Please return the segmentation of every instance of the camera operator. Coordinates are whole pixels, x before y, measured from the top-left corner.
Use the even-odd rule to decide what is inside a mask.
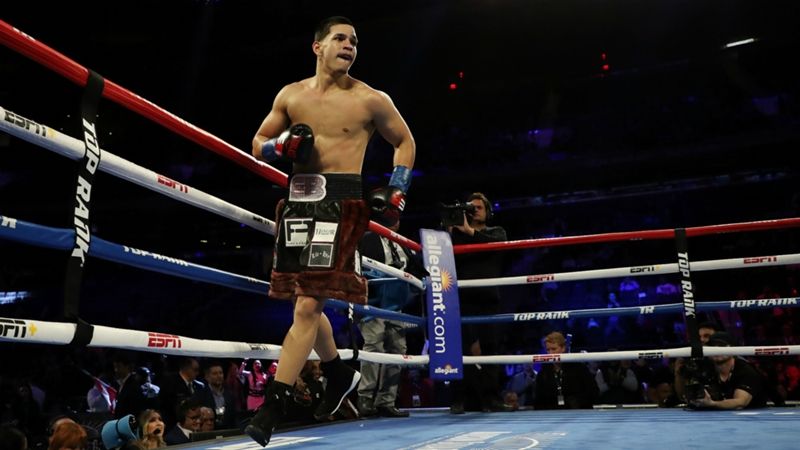
[[[452,393],[451,414],[464,414],[467,386],[475,386],[484,411],[499,412],[506,412],[514,410],[503,403],[498,384],[499,376],[499,365],[486,364],[479,367],[475,365],[464,365],[464,379],[451,382]],[[463,224],[447,227],[454,245],[473,244],[506,241],[506,231],[500,226],[487,226],[487,222],[492,219],[492,205],[484,194],[476,192],[469,197],[468,202],[474,206],[474,210],[471,214],[463,213]],[[460,280],[493,278],[500,277],[502,272],[502,254],[498,252],[455,255],[456,271]],[[462,325],[462,350],[464,355],[496,355],[499,336],[499,326],[495,324],[481,324],[477,325]],[[460,308],[462,316],[489,315],[497,314],[500,297],[498,287],[459,289]]]
[[[683,390],[687,395],[690,403],[698,408],[709,409],[749,409],[766,407],[766,396],[763,391],[759,374],[749,363],[733,356],[713,356],[708,358],[713,362],[713,370],[707,371],[702,378],[705,382],[703,391],[692,396],[692,391],[684,383]],[[725,332],[715,332],[709,338],[705,346],[722,347],[730,347],[736,344],[735,339],[729,334]]]
[[[683,400],[687,398],[683,388],[687,380],[682,379],[687,370],[684,358],[679,358],[675,361],[674,370],[674,381],[673,386],[678,399]],[[700,341],[703,345],[706,345],[711,335],[722,330],[720,326],[713,322],[703,322],[698,327],[698,333]],[[690,371],[696,374],[708,372],[712,370],[713,362],[708,359],[705,358],[689,362]]]

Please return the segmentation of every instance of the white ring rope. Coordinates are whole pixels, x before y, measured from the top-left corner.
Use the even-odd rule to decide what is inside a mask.
[[[547,274],[472,280],[457,280],[458,288],[468,288],[533,284],[538,284],[550,282],[576,281],[603,278],[644,276],[649,275],[679,273],[678,263],[640,266]],[[690,262],[690,269],[697,272],[715,270],[783,265],[800,263],[800,254],[788,254],[771,256]]]
[[[211,357],[279,359],[281,347],[276,345],[193,339],[177,335],[120,329],[95,325],[90,347],[107,347],[150,352],[172,355],[189,355],[201,357]],[[673,349],[633,351],[523,355],[463,356],[464,364],[512,364],[603,361],[691,357],[691,347]],[[76,329],[76,324],[0,318],[0,341],[63,345],[71,342]],[[800,345],[765,347],[704,347],[704,356],[777,356],[800,355]],[[385,364],[392,364],[404,366],[423,366],[429,364],[429,355],[399,355],[359,351],[359,360]],[[339,349],[342,359],[351,358],[354,351]],[[313,351],[309,359],[320,359]]]
[[[368,267],[366,268],[377,270],[414,286],[422,290],[425,290],[425,283],[421,280],[412,275],[401,270],[361,255],[362,267]]]
[[[513,364],[567,362],[611,361],[622,360],[654,359],[669,358],[691,358],[691,347],[682,347],[681,348],[654,350],[578,353],[526,355],[471,356],[464,356],[464,364]],[[787,345],[785,346],[755,347],[751,346],[723,347],[717,347],[709,346],[703,347],[703,353],[705,357],[716,356],[777,356],[800,355],[800,345]]]
[[[249,226],[255,229],[275,235],[275,223],[261,216],[189,186],[180,183],[134,164],[107,151],[101,149],[100,170],[107,173],[188,204]],[[0,129],[29,142],[74,160],[80,160],[85,154],[85,144],[81,141],[22,117],[0,107]]]

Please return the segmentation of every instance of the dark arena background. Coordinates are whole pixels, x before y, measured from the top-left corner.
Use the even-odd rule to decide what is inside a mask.
[[[482,192],[493,202],[493,224],[505,228],[509,241],[681,228],[798,218],[800,204],[800,63],[799,2],[759,1],[340,0],[162,0],[60,1],[2,0],[0,20],[68,58],[249,154],[253,137],[283,85],[314,75],[313,29],[322,18],[341,14],[353,21],[359,38],[358,57],[349,74],[390,96],[412,131],[417,147],[414,178],[399,234],[419,242],[419,230],[440,228],[439,205],[466,201],[472,192]],[[90,324],[213,340],[280,344],[293,320],[290,302],[87,257],[80,293],[79,317]],[[415,427],[426,424],[411,412],[413,423],[391,422],[408,429],[364,430],[378,422],[349,422],[274,441],[317,448],[346,448],[349,438],[324,429],[348,425],[354,434],[372,432],[357,448],[572,448],[659,445],[657,431],[672,436],[680,426],[711,439],[728,415],[684,416],[685,411],[607,411],[607,416],[562,411],[535,430],[528,426],[544,416],[492,416],[488,422],[472,423],[437,412],[437,425],[453,429],[408,440]],[[134,248],[269,282],[274,237],[99,171],[92,188],[91,235]],[[98,145],[121,158],[272,220],[286,189],[106,98],[98,103]],[[111,383],[115,350],[0,341],[0,422],[18,424],[19,385],[33,384],[46,394],[40,405],[39,425],[66,411],[89,417],[86,393],[95,383],[85,372]],[[72,228],[77,162],[0,131],[0,216],[55,228]],[[553,330],[572,335],[571,353],[671,349],[690,345],[682,313],[523,321],[503,324],[500,355],[544,354],[543,338]],[[500,313],[537,313],[611,308],[610,293],[621,308],[681,303],[680,295],[661,288],[680,284],[678,274],[657,275],[501,286]],[[0,317],[55,322],[64,320],[64,281],[69,253],[0,238]],[[0,108],[81,140],[80,102],[83,88],[8,47],[0,45]],[[588,243],[502,251],[503,277],[676,263],[674,239]],[[697,302],[798,298],[798,263],[692,273]],[[714,321],[744,345],[800,343],[800,309],[780,308],[698,313],[698,322]],[[693,262],[800,253],[797,227],[702,236],[688,241]],[[730,438],[725,448],[796,448],[797,416],[762,411],[755,423],[772,431]],[[365,192],[387,184],[392,165],[392,147],[376,132],[369,143],[362,171]],[[790,407],[800,400],[800,360],[791,356],[764,363],[764,372],[785,390]],[[177,370],[178,357],[133,351],[134,364],[150,368],[158,385],[160,375]],[[448,439],[493,427],[506,419],[517,438],[480,434],[465,447],[454,447]],[[350,345],[346,315],[327,309],[340,349]],[[436,381],[430,409],[450,407],[448,386]],[[662,443],[665,448],[721,448],[693,437]],[[634,442],[604,432],[606,416],[622,436],[647,427],[647,435]],[[426,337],[420,331],[408,335],[408,355],[421,355]],[[521,370],[521,365],[501,365],[501,389]],[[652,373],[665,367],[667,359],[645,361]],[[418,301],[403,311],[418,316],[425,307]],[[583,434],[580,424],[586,422],[600,437]],[[287,174],[292,167],[279,161],[274,167]],[[640,408],[651,407],[643,389]]]

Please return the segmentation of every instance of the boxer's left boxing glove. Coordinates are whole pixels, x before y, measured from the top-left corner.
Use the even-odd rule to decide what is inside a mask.
[[[296,124],[289,129],[283,132],[279,137],[270,139],[263,143],[261,149],[262,157],[269,162],[279,160],[302,164],[307,163],[309,159],[314,146],[314,138],[312,130],[308,125],[302,124]]]
[[[367,195],[366,201],[371,210],[372,220],[386,227],[394,226],[398,221],[402,212],[405,208],[406,196],[411,180],[411,171],[408,167],[398,165],[394,167],[388,186],[376,190]]]

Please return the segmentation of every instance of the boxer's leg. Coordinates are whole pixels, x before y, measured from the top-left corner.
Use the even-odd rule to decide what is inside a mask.
[[[293,385],[297,379],[313,348],[320,347],[317,351],[323,361],[333,359],[339,354],[336,350],[329,321],[322,313],[325,301],[319,301],[312,297],[298,296],[294,306],[293,323],[284,340],[276,373],[275,380],[288,385]],[[326,334],[329,342],[325,342]]]
[[[323,338],[326,330],[331,343],[333,339],[330,324],[322,312],[325,302],[312,297],[298,296],[294,303],[293,323],[284,340],[275,377],[266,393],[264,403],[245,430],[250,437],[263,446],[268,444],[275,427],[285,414],[286,404],[286,398],[292,396],[293,387],[313,347],[317,345],[318,337]],[[337,356],[334,344],[321,344],[320,348],[330,356],[330,347],[333,346],[334,357]]]

